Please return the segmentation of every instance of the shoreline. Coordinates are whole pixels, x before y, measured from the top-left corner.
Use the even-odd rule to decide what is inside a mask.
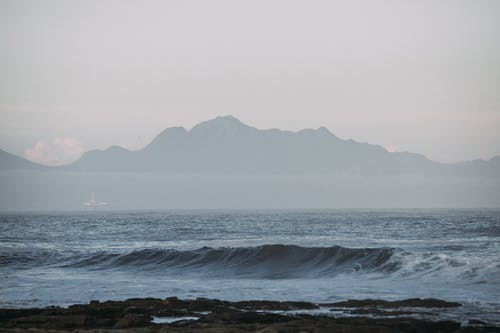
[[[134,298],[122,301],[91,301],[87,304],[75,304],[65,308],[53,306],[42,308],[34,308],[0,309],[0,332],[121,332],[125,333],[140,332],[144,333],[163,332],[259,332],[263,333],[296,332],[322,333],[327,332],[377,332],[381,333],[398,332],[500,332],[500,327],[473,319],[457,321],[439,318],[440,314],[450,309],[459,308],[462,304],[436,299],[409,299],[396,301],[374,300],[353,300],[331,303],[288,302],[261,300],[235,302],[203,298],[183,300],[173,296],[165,299],[155,298]]]

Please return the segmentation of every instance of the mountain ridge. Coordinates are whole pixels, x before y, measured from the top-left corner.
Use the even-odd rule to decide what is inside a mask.
[[[189,130],[179,127],[167,128],[154,138],[150,144],[138,151],[112,151],[106,150],[108,156],[103,157],[103,151],[90,151],[83,155],[81,159],[67,168],[85,171],[125,171],[204,172],[239,172],[243,173],[316,172],[348,172],[357,168],[343,160],[347,159],[356,164],[358,154],[368,158],[375,156],[384,156],[392,159],[387,151],[380,146],[354,142],[354,140],[342,140],[323,127],[316,129],[305,129],[295,132],[276,129],[268,129],[262,130],[246,125],[233,116],[224,116],[199,123]],[[420,160],[435,163],[418,154]]]
[[[487,160],[476,160],[451,164],[435,162],[420,154],[408,152],[388,152],[383,146],[366,143],[361,143],[351,139],[341,139],[324,127],[303,129],[298,131],[275,129],[258,129],[244,123],[229,114],[199,123],[189,130],[182,127],[169,127],[160,132],[148,145],[139,150],[132,151],[119,146],[112,146],[102,150],[92,150],[85,153],[76,161],[68,165],[56,167],[49,167],[34,163],[1,150],[1,156],[10,156],[0,158],[0,169],[38,169],[75,171],[197,173],[322,173],[374,175],[381,174],[404,174],[443,175],[452,174],[500,176],[500,155]]]
[[[49,169],[49,167],[30,161],[26,159],[10,153],[0,148],[0,170],[44,170]]]
[[[468,174],[482,173],[471,170],[481,163],[448,164],[432,161],[420,154],[405,152],[388,152],[383,146],[366,143],[361,143],[351,139],[344,140],[337,137],[325,127],[295,131],[276,129],[258,129],[245,124],[233,116],[221,116],[199,123],[189,130],[182,127],[174,127],[166,128],[141,150],[114,152],[112,158],[110,152],[106,161],[98,161],[98,150],[85,153],[80,160],[70,165],[67,169],[87,171],[115,171],[189,173],[322,173],[375,175],[397,173],[444,175],[453,172]],[[488,170],[488,162],[481,167]],[[119,158],[119,163],[111,161]]]

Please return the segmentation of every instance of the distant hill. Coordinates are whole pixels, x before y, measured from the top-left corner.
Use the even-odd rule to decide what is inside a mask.
[[[453,164],[452,169],[459,173],[464,174],[476,176],[487,176],[500,177],[500,156],[496,156],[486,161],[481,159]]]
[[[115,146],[103,151],[97,150],[87,152],[79,160],[64,168],[69,170],[90,171],[125,172],[207,173],[309,173],[370,175],[397,174],[447,175],[451,174],[500,176],[500,156],[487,162],[482,160],[455,164],[445,164],[432,161],[422,155],[405,152],[390,153],[381,146],[340,139],[324,127],[316,129],[306,129],[296,132],[275,129],[261,130],[248,126],[232,116],[224,116],[200,123],[189,131],[181,127],[167,128],[142,150],[131,151]]]
[[[500,156],[487,161],[480,160],[451,164],[433,162],[422,155],[404,152],[390,153],[380,146],[338,138],[325,128],[307,129],[295,132],[275,129],[261,130],[248,126],[230,115],[200,123],[189,131],[181,127],[167,128],[142,150],[130,151],[117,146],[104,150],[89,151],[73,164],[56,167],[45,167],[0,150],[0,211],[45,211],[82,210],[91,193],[96,193],[100,199],[110,203],[108,208],[113,210],[154,209],[250,209],[273,208],[285,209],[316,208],[443,208],[500,207]]]
[[[48,169],[45,166],[31,162],[25,159],[12,154],[0,149],[0,170],[39,170]]]
[[[146,147],[137,151],[132,151],[116,146],[103,150],[95,150],[87,152],[77,161],[69,165],[57,167],[48,167],[34,163],[0,149],[0,170],[47,170],[97,172],[146,172],[203,174],[207,173],[252,174],[276,174],[280,173],[354,175],[372,176],[377,175],[403,175],[489,177],[500,177],[500,155],[488,161],[479,160],[450,164],[434,162],[422,155],[406,152],[389,152],[381,146],[340,139],[324,127],[316,129],[306,129],[295,132],[276,129],[261,130],[247,125],[232,116],[224,116],[200,123],[190,130],[180,127],[166,128]]]

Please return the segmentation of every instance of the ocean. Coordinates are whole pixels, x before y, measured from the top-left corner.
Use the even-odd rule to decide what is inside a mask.
[[[464,306],[449,313],[450,318],[476,318],[500,324],[500,211],[496,210],[277,210],[221,211],[217,210],[116,212],[98,211],[67,213],[0,214],[0,307],[34,307],[54,305],[63,306],[95,300],[119,300],[134,297],[218,298],[231,301],[257,299],[330,302],[348,299],[380,298],[390,300],[420,297],[462,302]]]

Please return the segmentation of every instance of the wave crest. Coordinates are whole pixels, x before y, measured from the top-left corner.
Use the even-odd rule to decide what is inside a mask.
[[[153,270],[162,272],[173,271],[180,273],[213,276],[220,276],[254,278],[284,278],[327,277],[342,273],[365,272],[390,272],[398,269],[398,263],[389,262],[394,250],[390,248],[347,248],[338,246],[326,247],[304,247],[293,245],[274,244],[254,247],[224,248],[210,248],[206,247],[195,250],[183,251],[171,249],[146,249],[123,254],[101,252],[65,265],[64,267],[81,267],[101,269],[120,268],[148,270]]]

